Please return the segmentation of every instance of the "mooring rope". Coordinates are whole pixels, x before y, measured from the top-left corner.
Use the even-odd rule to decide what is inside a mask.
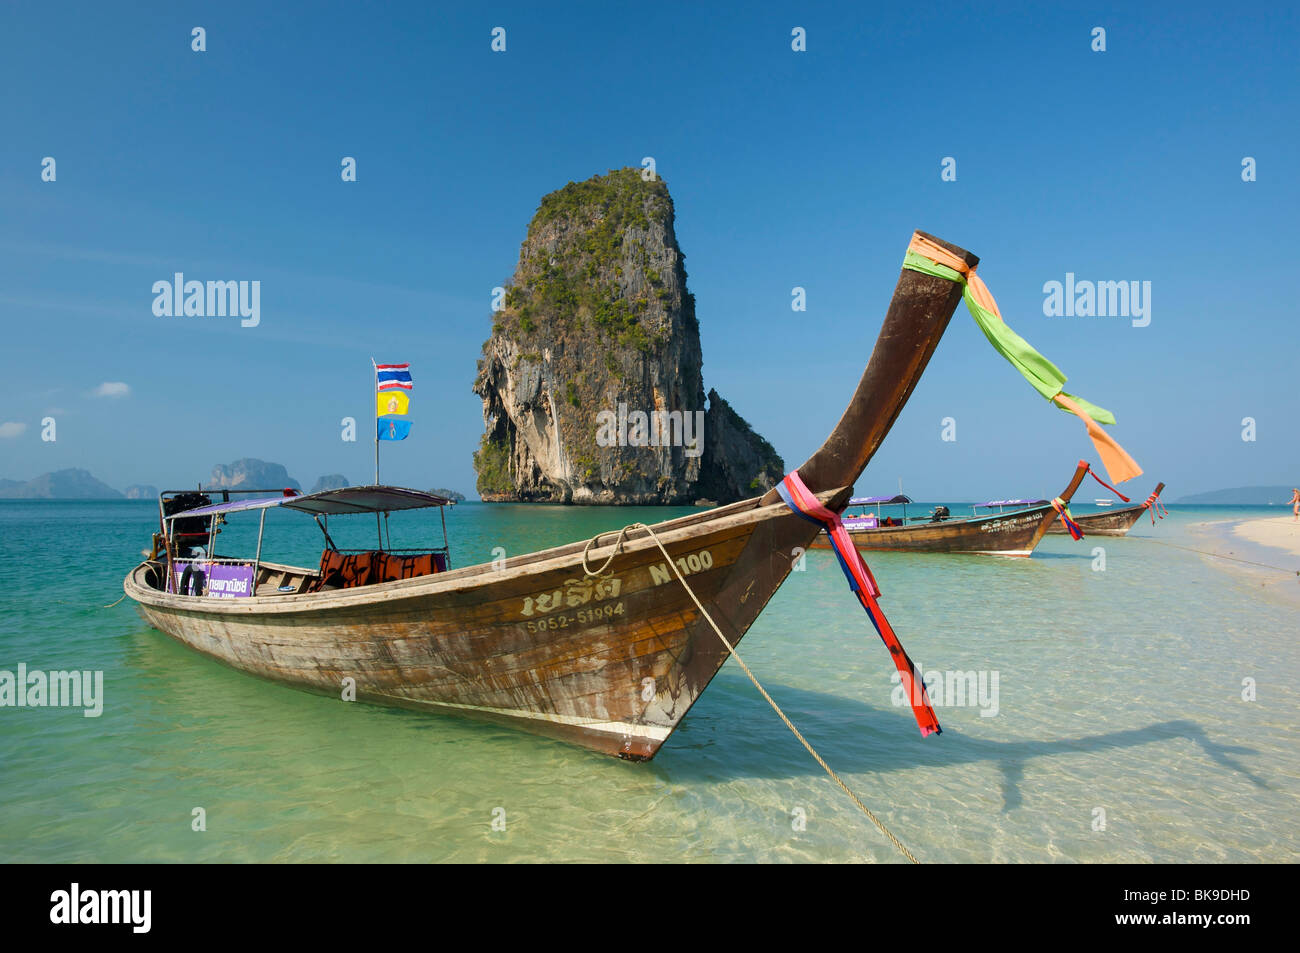
[[[89,606],[81,608],[79,611],[89,612],[104,609],[113,608],[128,597],[125,593],[114,602],[107,605],[99,606]],[[65,600],[50,600],[57,604],[70,605],[76,605],[76,603]]]
[[[628,529],[646,525],[637,523],[625,526],[619,533],[614,545],[613,551],[599,570],[591,570],[588,564],[588,555],[591,548],[601,536],[607,534],[598,534],[589,541],[584,549],[582,557],[582,566],[587,577],[599,576],[606,571],[620,551]]]
[[[1276,566],[1270,564],[1247,560],[1232,556],[1178,545],[1157,540],[1148,537],[1134,536],[1129,538],[1140,540],[1144,542],[1222,559],[1234,561],[1295,575],[1300,576],[1300,570]]]
[[[827,774],[906,859],[915,864],[920,863],[911,852],[876,816],[854,793],[811,745],[765,689],[712,618],[687,582],[662,542],[651,527],[643,523],[632,523],[620,531],[612,553],[598,572],[591,571],[586,560],[589,550],[601,534],[589,541],[583,553],[582,566],[588,578],[606,571],[619,551],[629,529],[644,529],[656,544],[683,587],[720,640],[759,692],[787,727]]]

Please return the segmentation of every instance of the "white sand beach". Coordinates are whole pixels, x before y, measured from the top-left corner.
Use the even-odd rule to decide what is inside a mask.
[[[1296,522],[1291,513],[1284,516],[1246,520],[1235,525],[1233,532],[1235,536],[1252,543],[1282,550],[1300,559],[1300,522]]]
[[[1188,530],[1198,550],[1216,557],[1212,562],[1221,569],[1248,580],[1262,592],[1282,600],[1288,605],[1300,608],[1300,528],[1288,510],[1285,516],[1232,520],[1223,520],[1189,524]]]

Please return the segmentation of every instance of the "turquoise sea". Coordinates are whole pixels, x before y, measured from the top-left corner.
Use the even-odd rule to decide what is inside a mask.
[[[0,708],[0,861],[897,862],[901,857],[818,768],[730,660],[653,763],[633,765],[518,732],[455,719],[334,701],[254,679],[201,657],[143,624],[129,600],[107,609],[157,522],[153,502],[0,502],[0,670],[102,670],[105,700],[100,718],[69,708]],[[975,672],[985,678],[987,704],[936,706],[945,733],[922,740],[909,709],[892,704],[891,662],[828,552],[810,552],[739,646],[742,656],[825,758],[920,860],[939,862],[1144,862],[1295,861],[1300,840],[1300,559],[1226,540],[1227,521],[1283,514],[1282,507],[1172,507],[1170,519],[1121,539],[1048,537],[1031,559],[868,553],[884,594],[882,605],[911,655],[929,672]],[[562,543],[637,520],[663,520],[686,510],[463,504],[447,513],[454,567]],[[270,515],[266,556],[315,565],[321,543],[310,519],[285,512]],[[436,524],[394,515],[392,543],[417,545]],[[233,518],[222,551],[240,551],[256,534],[256,517]],[[1278,569],[1210,558],[1190,550],[1219,551]],[[207,830],[192,830],[195,808],[203,808]]]

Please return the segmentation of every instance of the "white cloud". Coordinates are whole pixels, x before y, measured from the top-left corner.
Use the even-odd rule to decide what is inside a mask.
[[[4,422],[0,424],[0,438],[16,438],[26,431],[26,424],[19,422]]]
[[[102,397],[115,398],[127,396],[130,392],[130,388],[125,382],[110,382],[101,383],[91,394],[96,397]]]

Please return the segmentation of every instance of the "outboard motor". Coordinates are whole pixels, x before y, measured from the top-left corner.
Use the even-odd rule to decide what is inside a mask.
[[[212,515],[174,520],[171,527],[172,536],[179,555],[189,555],[192,549],[206,547],[212,525]],[[176,513],[212,504],[211,498],[204,492],[185,492],[163,501],[164,516],[170,516]]]
[[[949,508],[945,506],[939,506],[934,509],[930,522],[935,523],[944,521],[948,519],[950,514]]]

